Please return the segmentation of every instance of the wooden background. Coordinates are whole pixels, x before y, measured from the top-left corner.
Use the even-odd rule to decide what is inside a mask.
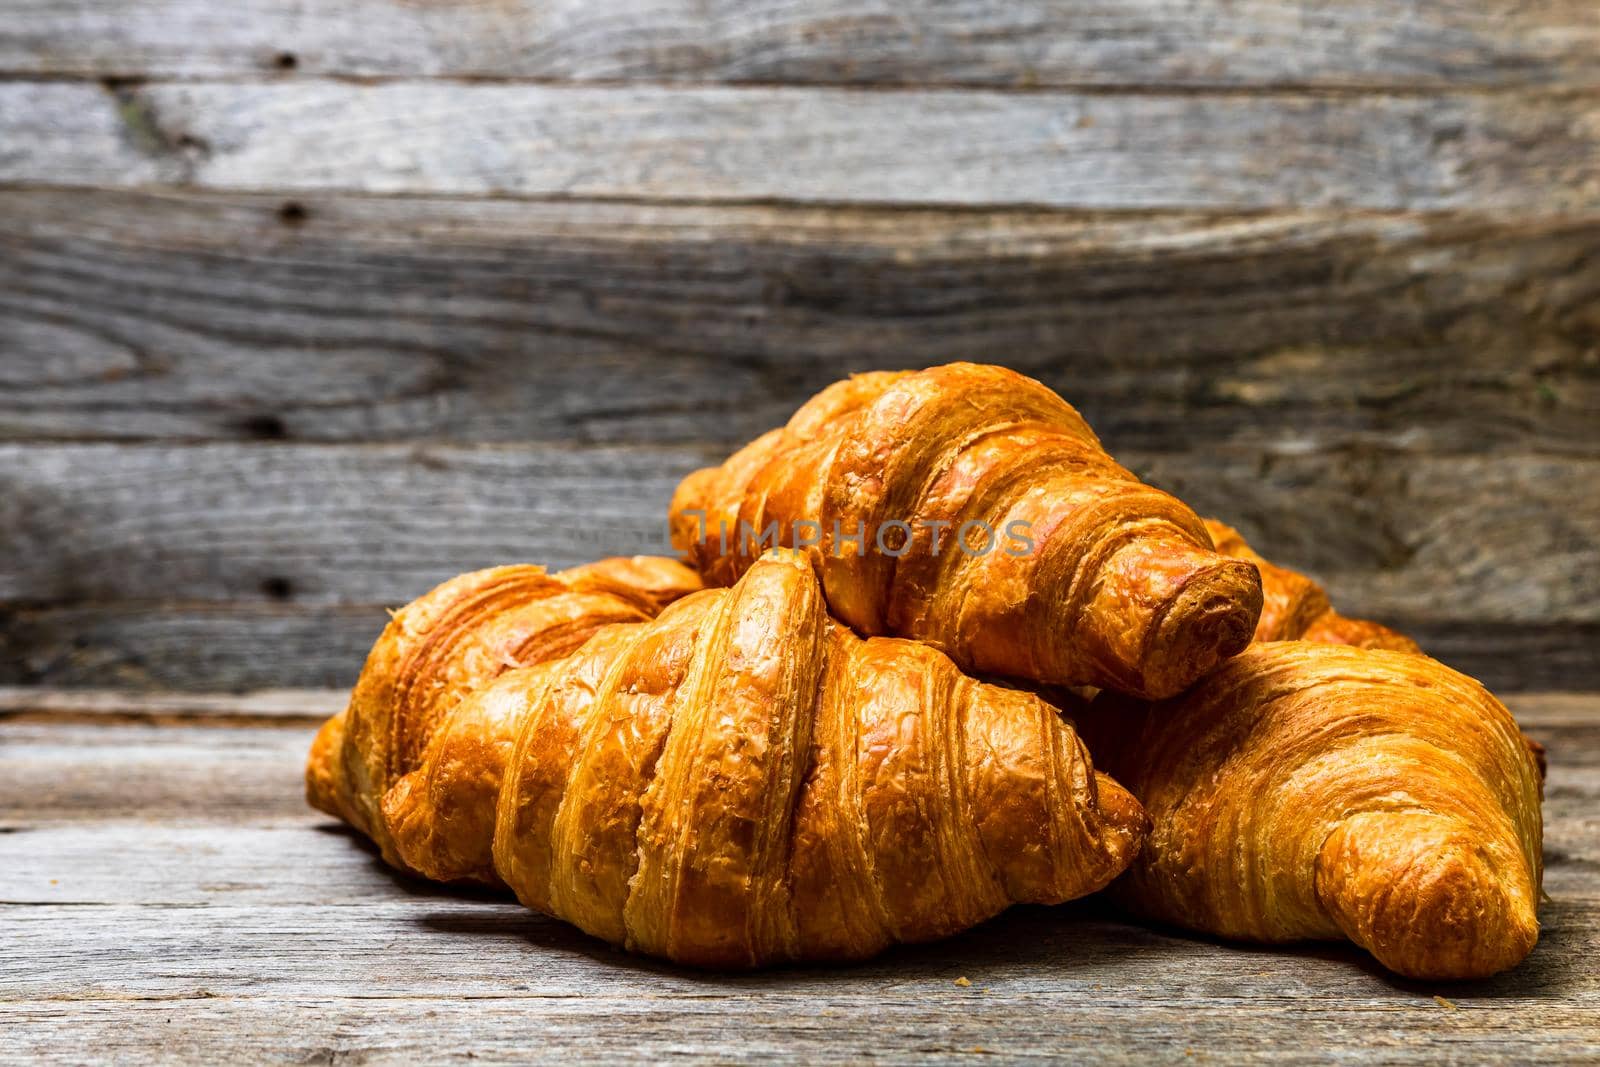
[[[1586,0],[0,0],[0,1060],[461,1061],[567,1054],[578,1058],[958,1062],[989,1055],[1124,1062],[1596,1061],[1600,1050],[1600,378],[1600,16]],[[1041,377],[1080,407],[1123,462],[1326,581],[1344,610],[1393,622],[1497,689],[1550,754],[1541,945],[1509,975],[1466,986],[1398,982],[1347,946],[1251,950],[1125,923],[1096,903],[1017,911],[951,942],[894,952],[864,967],[716,977],[630,959],[503,900],[445,892],[394,875],[299,799],[303,753],[393,607],[462,569],[523,559],[557,565],[661,546],[669,491],[845,372],[959,359],[1000,361]]]
[[[667,495],[679,476],[776,423],[819,386],[849,371],[968,358],[1006,363],[1043,378],[1081,408],[1124,462],[1327,581],[1342,607],[1409,627],[1437,654],[1503,689],[1600,688],[1600,27],[1592,1],[1263,0],[917,0],[472,0],[0,0],[0,683],[201,690],[348,685],[389,607],[464,569],[522,559],[560,565],[661,544]]]

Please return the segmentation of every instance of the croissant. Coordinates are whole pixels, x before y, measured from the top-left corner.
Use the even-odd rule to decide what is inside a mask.
[[[609,559],[554,574],[530,565],[503,566],[460,575],[396,612],[372,649],[346,710],[327,720],[314,741],[306,771],[308,801],[312,806],[343,819],[373,839],[391,865],[401,866],[378,810],[382,798],[393,782],[413,768],[439,722],[461,698],[508,669],[567,655],[605,625],[651,619],[668,603],[702,586],[697,576],[682,564],[658,556]]]
[[[932,647],[899,639],[863,639],[829,619],[813,567],[801,557],[774,555],[755,564],[732,588],[695,593],[672,604],[654,622],[608,627],[568,658],[505,673],[464,698],[436,732],[414,769],[396,781],[381,808],[404,863],[434,879],[486,879],[492,871],[528,906],[631,950],[694,965],[734,968],[797,960],[864,958],[894,943],[940,938],[976,924],[1014,902],[1058,903],[1102,888],[1132,861],[1147,828],[1140,805],[1116,783],[1094,772],[1088,753],[1053,708],[1032,694],[973,681]]]
[[[1361,945],[1390,970],[1411,978],[1454,979],[1487,976],[1517,964],[1532,948],[1539,934],[1535,911],[1541,883],[1541,782],[1536,761],[1508,711],[1478,683],[1422,655],[1302,642],[1256,644],[1177,699],[1149,704],[1101,694],[1078,721],[1100,764],[1143,800],[1154,826],[1142,856],[1113,890],[1132,910],[1154,919],[1226,937],[1272,942],[1342,937]]]
[[[1421,647],[1408,636],[1372,621],[1345,617],[1332,608],[1322,587],[1308,576],[1271,563],[1256,553],[1234,528],[1209,517],[1204,523],[1218,551],[1254,563],[1260,574],[1263,593],[1263,608],[1256,627],[1255,641],[1300,640],[1420,653]]]
[[[1175,498],[1146,485],[1113,461],[1076,410],[1040,383],[1001,367],[958,363],[917,372],[864,374],[832,385],[800,408],[786,426],[760,437],[719,467],[695,471],[679,485],[671,507],[673,541],[713,585],[728,585],[772,543],[808,550],[818,562],[826,598],[835,616],[863,633],[921,639],[942,649],[963,668],[1058,685],[1091,685],[1154,698],[1174,694],[1249,643],[1261,608],[1261,586],[1254,566],[1215,552],[1200,518]]]

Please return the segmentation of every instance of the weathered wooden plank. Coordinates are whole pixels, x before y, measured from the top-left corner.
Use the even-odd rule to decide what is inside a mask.
[[[33,603],[182,598],[316,604],[402,603],[460,570],[521,559],[565,566],[600,555],[665,549],[665,506],[680,475],[721,454],[702,446],[615,448],[401,446],[0,444],[0,536],[9,549],[0,564],[0,598]],[[1221,448],[1183,455],[1121,452],[1129,466],[1208,513],[1239,524],[1266,555],[1315,572],[1349,611],[1391,617],[1536,623],[1600,621],[1599,576],[1588,567],[1600,537],[1600,460],[1561,456],[1416,456],[1373,450],[1298,455]]]
[[[101,808],[56,808],[48,791],[38,807],[9,808],[17,787],[9,787],[0,810],[0,860],[0,905],[86,906],[91,905],[274,907],[357,907],[394,900],[398,891],[431,894],[446,902],[450,896],[388,870],[357,836],[305,808],[299,792],[301,750],[286,752],[269,767],[281,779],[282,803],[216,808],[210,789],[192,791],[188,810],[173,807],[141,776],[124,777],[126,801]],[[1586,728],[1586,747],[1561,751],[1545,809],[1546,857],[1545,890],[1559,906],[1589,908],[1600,923],[1600,891],[1594,877],[1600,866],[1600,820],[1594,813],[1600,798],[1600,747],[1593,745],[1593,725]],[[207,738],[181,749],[190,760],[210,759],[216,745]],[[15,739],[31,753],[44,748],[24,735]],[[463,891],[471,899],[498,900],[500,895]],[[115,769],[101,767],[103,776],[116,777]],[[84,764],[99,762],[93,751]]]
[[[1600,82],[1600,32],[1584,0],[1473,4],[1347,2],[1334,7],[1307,0],[1249,0],[1226,4],[1155,0],[1045,2],[830,0],[797,5],[776,0],[638,0],[600,5],[543,0],[440,6],[360,0],[329,6],[241,0],[223,12],[199,0],[7,0],[7,31],[0,39],[0,70],[10,73],[192,77],[272,71],[367,76],[909,84],[972,84],[1029,87],[1061,85],[1224,87],[1303,86],[1396,88],[1543,85],[1586,88]]]
[[[272,818],[246,810],[237,811],[238,821],[197,825],[168,822],[103,822],[88,816],[77,822],[36,823],[29,812],[21,824],[7,826],[0,854],[8,863],[0,878],[0,905],[62,907],[113,904],[144,907],[315,908],[364,907],[389,903],[409,890],[434,892],[387,869],[356,835],[337,829],[331,821],[307,811],[301,799],[299,813]],[[442,905],[475,897],[465,890],[456,897],[442,888],[435,894]],[[207,795],[193,796],[194,816],[209,816]],[[502,904],[504,896],[484,892],[476,898]],[[162,812],[157,819],[185,818],[181,813]],[[208,750],[197,746],[192,755],[202,759]],[[291,790],[286,799],[300,799]]]
[[[139,602],[101,602],[66,606],[0,609],[0,684],[102,686],[111,685],[147,690],[238,690],[289,685],[349,688],[353,685],[366,656],[387,620],[384,605],[306,606],[293,603],[258,604]]]
[[[0,719],[0,826],[12,832],[39,832],[39,826],[66,824],[97,833],[123,831],[92,829],[121,819],[133,822],[120,849],[167,847],[139,841],[154,820],[201,827],[196,831],[210,842],[206,825],[259,826],[273,832],[306,820],[323,821],[304,805],[302,772],[315,724],[256,725],[250,697],[235,697],[232,712],[184,726],[165,723],[162,717],[120,719],[35,716]],[[1525,730],[1549,747],[1552,766],[1546,809],[1551,847],[1573,862],[1600,864],[1600,712],[1594,695],[1507,694],[1508,703]],[[307,842],[300,861],[314,869],[324,847]],[[205,699],[222,711],[230,699],[214,693]],[[44,699],[59,708],[69,703],[70,693]],[[77,700],[97,707],[104,701],[90,693]],[[105,877],[121,878],[120,869],[109,866]],[[179,903],[184,901],[160,896],[154,902]]]
[[[1078,405],[1114,449],[1171,449],[1245,443],[1304,449],[1359,443],[1456,452],[1512,447],[1599,454],[1600,220],[1528,224],[1447,217],[1291,213],[1243,218],[1188,215],[1086,217],[1024,210],[966,211],[389,199],[334,196],[297,201],[252,195],[0,190],[1,437],[492,441],[741,442],[781,422],[814,391],[850,371],[974,358],[1004,362],[1040,377]]]
[[[1244,949],[1128,925],[1093,902],[1056,909],[1018,909],[952,942],[902,949],[860,968],[789,970],[728,980],[625,957],[560,924],[482,895],[463,896],[395,879],[352,841],[302,826],[226,834],[213,830],[127,826],[120,835],[102,825],[77,834],[77,854],[48,848],[62,830],[0,834],[1,870],[34,872],[9,880],[2,899],[38,902],[0,908],[22,951],[0,958],[0,1011],[12,1023],[7,1034],[34,1033],[48,1004],[73,1028],[45,1027],[34,1040],[60,1040],[110,1011],[140,1035],[183,1001],[184,1033],[214,1037],[219,1026],[273,1047],[326,1036],[306,1029],[300,1006],[387,1002],[383,1015],[413,1024],[345,1023],[347,1049],[354,1034],[403,1051],[440,1038],[439,1014],[470,1000],[474,1037],[444,1031],[452,1050],[495,1049],[505,1029],[540,1033],[540,1049],[559,1048],[565,1030],[593,1053],[613,1051],[596,1033],[627,1032],[632,1051],[660,1041],[728,1056],[750,1043],[752,1055],[813,1047],[839,1055],[869,1046],[840,1020],[871,1014],[873,1049],[908,1056],[946,1049],[952,1025],[972,1044],[998,1049],[1020,1032],[1031,1053],[1067,1049],[1063,1042],[1096,1039],[1109,1059],[1196,1040],[1196,1019],[1215,1028],[1216,1048],[1281,1051],[1293,1031],[1296,1049],[1357,1051],[1341,1041],[1362,1032],[1391,1058],[1438,1040],[1482,1051],[1514,1039],[1523,1055],[1588,1055],[1596,1040],[1594,987],[1587,979],[1599,915],[1583,860],[1555,862],[1540,946],[1524,966],[1490,982],[1459,986],[1394,983],[1342,946],[1274,951]],[[116,881],[108,853],[136,872],[127,878]],[[113,893],[133,900],[119,905],[96,902]],[[1447,993],[1454,1011],[1431,997]]]
[[[1073,993],[1021,997],[1017,1003],[991,1007],[985,998],[948,985],[961,968],[943,961],[939,971],[902,982],[900,994],[888,1002],[819,991],[811,1001],[735,1000],[721,988],[657,1000],[491,998],[456,1001],[427,998],[184,998],[120,1001],[0,1001],[0,1017],[20,1056],[81,1059],[84,1045],[120,1062],[229,1061],[408,1063],[524,1062],[536,1058],[649,1064],[666,1059],[739,1063],[973,1063],[999,1056],[1045,1064],[1078,1058],[1089,1047],[1097,1063],[1429,1063],[1478,1061],[1590,1063],[1600,1051],[1589,1007],[1509,1005],[1490,999],[1454,1010],[1417,991],[1402,1002],[1359,1007],[1318,1003],[1303,991],[1254,1003],[1225,993],[1206,1006],[1167,1004],[1168,986],[1099,1010]],[[1195,974],[1168,976],[1172,985],[1187,985]],[[728,1018],[722,1012],[729,1003],[749,1006]]]
[[[1246,454],[1232,450],[1212,450],[1203,457],[1129,456],[1130,465],[1146,479],[1178,495],[1202,513],[1236,524],[1266,557],[1306,571],[1324,581],[1335,603],[1348,613],[1403,622],[1419,618],[1516,620],[1529,623],[1596,621],[1578,573],[1591,568],[1600,535],[1600,502],[1592,511],[1583,500],[1600,501],[1600,469],[1585,461],[1551,457],[1413,457],[1386,451],[1356,449],[1338,455]]]
[[[312,728],[271,726],[188,727],[153,724],[50,724],[0,721],[0,824],[12,833],[0,833],[0,838],[25,837],[29,827],[48,822],[76,822],[130,819],[147,828],[150,820],[273,824],[307,818],[302,772],[312,735]],[[21,841],[0,843],[6,850],[28,847]]]
[[[319,722],[344,707],[348,693],[346,688],[283,688],[236,692],[192,692],[127,689],[60,688],[36,686],[0,686],[0,721],[55,726],[72,724],[113,725],[154,724],[187,726],[213,723],[226,726],[279,724],[290,727]],[[1558,730],[1600,728],[1600,701],[1590,692],[1528,691],[1508,695],[1505,701],[1525,729]]]
[[[1498,693],[1572,686],[1600,688],[1600,625],[1591,623],[1511,624],[1456,623],[1437,620],[1410,619],[1399,613],[1389,617],[1389,622],[1416,638],[1431,655],[1473,676]]]
[[[1592,212],[1600,205],[1600,107],[1594,96],[1520,93],[1440,96],[1180,95],[964,91],[881,92],[803,88],[558,87],[414,82],[367,84],[311,80],[285,83],[158,83],[114,89],[64,82],[0,83],[0,182],[119,187],[180,184],[212,189],[488,194],[492,195],[984,205],[1030,204],[1069,208],[1266,208],[1469,209],[1543,215]]]
[[[923,1002],[973,996],[999,1010],[1029,999],[1076,998],[1087,1012],[1102,1011],[1160,989],[1159,1004],[1202,1009],[1222,998],[1278,1007],[1313,989],[1324,1007],[1402,1012],[1433,1003],[1363,967],[1353,947],[1243,949],[1125,923],[1093,901],[1058,908],[1020,907],[965,935],[935,944],[905,947],[868,964],[849,968],[809,968],[721,978],[627,956],[560,922],[529,912],[514,901],[452,896],[436,887],[391,888],[386,899],[334,907],[200,905],[190,907],[9,905],[0,908],[28,950],[24,958],[0,958],[0,986],[7,1000],[183,999],[193,997],[466,997],[519,1001],[533,1014],[554,1001],[613,1002],[701,999],[733,1026],[742,1015],[818,998],[837,1007],[876,995],[887,1013]],[[1559,995],[1573,1012],[1600,1008],[1600,991],[1582,988],[1599,909],[1590,901],[1545,904],[1540,943],[1523,967],[1493,980],[1455,985],[1466,1011],[1495,1004],[1527,1025],[1549,1010],[1540,995]],[[204,856],[197,856],[190,876],[209,877]],[[964,973],[977,991],[968,994],[951,981]]]
[[[1127,925],[1094,900],[1060,908],[1021,908],[950,942],[900,949],[860,967],[788,969],[740,977],[699,973],[628,957],[505,900],[418,885],[390,874],[348,835],[323,833],[318,815],[272,815],[276,801],[229,802],[247,762],[294,800],[309,726],[174,726],[22,720],[0,721],[0,910],[13,950],[0,955],[0,1009],[8,1056],[73,1058],[86,1046],[115,1059],[236,1056],[247,1059],[512,1057],[533,1052],[619,1059],[710,1054],[722,1060],[942,1061],[968,1057],[974,1047],[1038,1059],[1068,1055],[1089,1041],[1106,1062],[1185,1059],[1187,1049],[1237,1062],[1288,1058],[1433,1062],[1441,1055],[1582,1062],[1600,1052],[1600,989],[1589,979],[1600,916],[1592,875],[1600,849],[1597,705],[1594,695],[1539,694],[1513,701],[1528,727],[1554,745],[1547,807],[1548,885],[1540,946],[1523,966],[1487,982],[1460,985],[1396,982],[1343,945],[1265,951]],[[83,798],[86,820],[62,817],[53,792],[34,787],[76,765],[104,794]],[[180,783],[164,795],[157,751]],[[168,809],[166,798],[188,789],[188,810]],[[184,770],[219,766],[222,785]],[[33,764],[34,782],[15,772]]]
[[[0,566],[0,598],[22,601],[171,598],[293,600],[309,604],[404,602],[460,570],[522,560],[563,567],[601,555],[666,549],[666,504],[679,477],[713,456],[706,448],[621,448],[394,446],[227,446],[0,445],[0,532],[9,551]]]
[[[604,554],[664,550],[666,501],[679,475],[720,455],[702,446],[639,448],[257,445],[9,445],[0,446],[0,596],[12,602],[0,624],[0,681],[201,688],[349,684],[384,618],[378,605],[400,605],[456,572],[520,559],[563,567]],[[1442,658],[1507,688],[1582,686],[1599,674],[1593,638],[1600,615],[1592,548],[1600,539],[1600,460],[1557,456],[1413,456],[1377,451],[1298,455],[1219,448],[1185,455],[1124,453],[1129,465],[1208,512],[1237,523],[1268,555],[1317,574],[1348,612],[1404,624],[1426,642],[1437,627]]]
[[[362,662],[385,621],[385,608],[403,601],[408,594],[398,594],[389,605],[304,606],[295,604],[127,602],[106,602],[0,610],[0,683],[101,687],[111,684],[146,690],[245,689],[294,685],[346,688],[354,683]],[[1442,660],[1481,679],[1496,691],[1600,686],[1600,623],[1505,623],[1391,618]]]
[[[320,721],[344,707],[348,694],[345,689],[290,688],[268,689],[239,693],[192,693],[165,691],[86,689],[58,689],[35,686],[0,686],[0,717],[49,717],[57,721],[69,719],[179,723],[220,719],[233,723],[258,720],[272,722]]]

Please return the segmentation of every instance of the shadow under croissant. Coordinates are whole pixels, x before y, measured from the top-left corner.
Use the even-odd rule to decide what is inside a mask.
[[[904,982],[907,972],[942,975],[946,970],[978,981],[980,974],[1046,966],[1064,975],[1082,967],[1103,964],[1151,936],[1147,930],[1122,918],[1108,902],[1097,895],[1054,906],[1017,905],[979,925],[943,940],[916,944],[897,944],[869,960],[788,963],[753,971],[717,971],[688,966],[625,951],[560,920],[522,907],[510,892],[469,883],[442,883],[422,878],[388,866],[371,840],[343,823],[329,822],[317,825],[316,831],[345,838],[367,853],[370,869],[408,897],[475,901],[506,905],[476,913],[444,911],[421,915],[415,922],[427,931],[467,937],[518,938],[545,950],[581,955],[604,965],[751,990],[808,974],[825,981],[829,974],[849,973],[859,978],[881,972],[886,983]]]
[[[1540,942],[1533,952],[1516,967],[1487,978],[1456,980],[1414,980],[1390,972],[1370,954],[1351,943],[1339,940],[1274,944],[1235,941],[1155,921],[1129,918],[1125,919],[1163,942],[1163,952],[1185,943],[1223,949],[1244,957],[1326,961],[1384,984],[1391,990],[1426,998],[1439,995],[1469,999],[1555,1001],[1567,999],[1588,980],[1588,954],[1580,941],[1584,924],[1576,919],[1583,906],[1573,902],[1549,901],[1540,910]],[[1121,915],[1119,909],[1098,897],[1091,902],[1105,906],[1108,915]]]
[[[523,909],[477,914],[442,912],[420,916],[416,922],[427,930],[455,935],[522,939],[542,949],[582,955],[598,963],[646,974],[666,975],[692,983],[754,991],[779,986],[787,989],[825,983],[845,973],[857,981],[882,978],[885,993],[914,975],[945,981],[960,975],[979,986],[985,977],[1001,980],[1025,969],[1037,974],[1046,965],[1064,977],[1112,959],[1143,931],[1118,919],[1099,901],[1077,901],[1052,907],[1022,905],[950,938],[918,944],[897,944],[872,959],[836,962],[794,962],[752,971],[703,969],[630,953],[584,933],[562,921]]]
[[[541,949],[584,956],[603,965],[749,991],[847,973],[858,979],[881,975],[887,987],[904,982],[908,973],[943,979],[947,972],[967,977],[975,985],[1011,979],[1026,971],[1031,984],[1048,972],[1081,981],[1088,973],[1107,968],[1104,983],[1113,989],[1131,961],[1160,958],[1162,971],[1184,977],[1184,992],[1194,993],[1215,982],[1218,996],[1238,996],[1240,973],[1261,974],[1260,967],[1269,961],[1304,970],[1305,960],[1330,964],[1318,977],[1343,974],[1349,982],[1378,981],[1392,990],[1425,998],[1438,995],[1476,999],[1561,1000],[1577,989],[1585,972],[1569,964],[1583,956],[1580,903],[1548,899],[1540,910],[1540,945],[1521,965],[1491,978],[1466,981],[1414,981],[1391,973],[1366,952],[1342,940],[1274,945],[1232,941],[1161,923],[1130,918],[1103,893],[1056,906],[1018,905],[960,934],[935,942],[896,945],[865,961],[790,963],[755,971],[719,971],[699,969],[628,952],[585,933],[566,922],[522,907],[509,892],[465,883],[446,884],[419,878],[387,866],[370,840],[342,823],[328,822],[315,829],[349,839],[369,855],[371,869],[409,897],[505,904],[477,915],[453,911],[424,914],[415,921],[426,931],[467,937],[516,938]],[[1197,971],[1185,962],[1203,957],[1207,968]],[[1274,980],[1292,976],[1267,972]]]
[[[684,966],[620,949],[565,922],[522,907],[509,892],[469,885],[443,885],[391,869],[361,834],[328,823],[317,829],[356,841],[371,855],[371,868],[408,896],[503,905],[476,912],[428,912],[414,920],[421,929],[451,936],[517,939],[545,951],[578,955],[603,965],[747,992],[830,981],[830,976],[847,973],[859,980],[881,975],[886,986],[907,982],[907,974],[923,974],[939,982],[957,973],[980,987],[987,981],[1012,981],[1023,974],[1035,985],[1045,973],[1078,982],[1103,970],[1107,995],[1117,996],[1118,973],[1128,974],[1130,960],[1147,980],[1159,968],[1165,983],[1182,976],[1175,993],[1241,997],[1240,976],[1260,976],[1263,985],[1287,977],[1261,965],[1293,966],[1303,978],[1305,963],[1323,963],[1316,977],[1343,976],[1355,996],[1374,978],[1390,989],[1424,998],[1442,995],[1480,1000],[1561,1000],[1571,994],[1578,969],[1562,966],[1562,958],[1582,951],[1576,904],[1546,903],[1538,951],[1511,971],[1474,982],[1418,982],[1390,973],[1362,949],[1340,941],[1271,945],[1232,941],[1127,916],[1102,894],[1059,905],[1020,904],[943,941],[896,945],[874,958],[836,963],[788,963],[754,971],[720,971]],[[1138,966],[1141,959],[1162,964]]]

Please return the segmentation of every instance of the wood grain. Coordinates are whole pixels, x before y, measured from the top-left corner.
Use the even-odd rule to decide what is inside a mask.
[[[297,200],[234,194],[0,190],[0,438],[543,441],[741,443],[781,422],[816,390],[850,372],[972,358],[1003,362],[1041,378],[1080,407],[1113,449],[1177,450],[1234,443],[1312,450],[1360,443],[1434,452],[1520,448],[1600,455],[1600,220],[1530,223],[1418,215],[1080,216],[1022,210],[970,211],[522,202],[322,196]]]
[[[134,720],[147,722],[184,724],[224,718],[234,725],[253,720],[276,724],[288,721],[319,722],[343,708],[349,695],[345,689],[283,688],[233,693],[197,693],[104,689],[63,689],[34,686],[0,686],[0,716],[13,718],[47,716],[58,722],[73,718],[94,722]]]
[[[0,598],[33,603],[115,600],[233,600],[314,604],[401,604],[459,571],[524,559],[561,568],[605,554],[666,551],[665,505],[679,476],[719,456],[703,446],[574,449],[529,446],[113,445],[0,445],[0,534],[11,548],[0,568]],[[1153,483],[1180,494],[1199,510],[1239,525],[1263,553],[1324,578],[1350,612],[1462,620],[1600,622],[1600,576],[1583,570],[1600,535],[1600,459],[1557,456],[1409,456],[1374,450],[1310,455],[1217,449],[1187,455],[1122,452],[1122,461]]]
[[[1022,205],[1099,209],[1245,209],[1339,207],[1378,210],[1473,210],[1544,216],[1593,212],[1600,206],[1600,103],[1590,96],[1517,93],[1417,97],[953,91],[884,92],[807,88],[566,87],[415,82],[364,84],[309,79],[283,83],[181,82],[107,88],[67,82],[0,82],[0,182],[123,187],[178,185],[220,190],[277,190],[714,201],[759,200],[903,204]]]
[[[0,721],[0,771],[0,824],[21,835],[45,823],[98,823],[110,819],[133,820],[141,834],[153,822],[270,825],[309,817],[304,798],[303,768],[313,726],[180,726],[151,722],[45,722],[26,718]],[[13,865],[0,864],[15,879],[26,873]],[[109,866],[106,874],[117,879],[127,873]]]
[[[203,445],[0,444],[0,596],[11,603],[0,625],[0,685],[42,680],[180,686],[347,685],[383,621],[382,606],[398,606],[457,572],[519,559],[563,567],[607,554],[665,551],[665,504],[679,476],[722,455],[708,446],[625,447],[221,444]],[[1124,463],[1202,510],[1238,524],[1263,552],[1324,579],[1345,611],[1410,626],[1426,641],[1430,624],[1452,631],[1466,643],[1437,650],[1461,669],[1520,687],[1558,682],[1534,646],[1526,674],[1480,627],[1529,627],[1572,669],[1566,679],[1594,677],[1592,635],[1600,621],[1600,576],[1588,564],[1600,539],[1600,459],[1559,455],[1431,456],[1362,449],[1325,453],[1216,448],[1186,454],[1122,452]]]
[[[606,992],[583,998],[499,997],[444,1000],[430,998],[182,997],[67,1002],[46,999],[0,1003],[0,1022],[7,1026],[19,1056],[72,1058],[83,1042],[108,1055],[132,1062],[284,1059],[303,1062],[350,1060],[379,1064],[524,1062],[534,1057],[648,1064],[667,1058],[738,1063],[825,1063],[946,1064],[984,1062],[997,1055],[1040,1064],[1072,1059],[1089,1046],[1100,1063],[1379,1063],[1434,1064],[1442,1057],[1583,1064],[1600,1053],[1589,1008],[1485,998],[1464,1011],[1454,990],[1454,1011],[1421,992],[1309,1004],[1300,991],[1317,983],[1291,981],[1293,992],[1252,1005],[1218,985],[1211,1004],[1166,1006],[1166,987],[1193,983],[1194,972],[1152,975],[1153,993],[1134,1010],[1123,1000],[1104,1007],[1076,995],[1077,984],[1041,993],[1024,984],[988,1007],[949,984],[966,966],[942,956],[887,994],[850,996],[818,992],[804,998],[741,997],[723,990],[627,1000]]]
[[[328,605],[123,601],[0,610],[0,683],[85,687],[118,685],[142,691],[244,689],[290,685],[349,687],[352,683],[386,619],[385,605]],[[1566,622],[1529,624],[1393,618],[1389,620],[1417,638],[1436,657],[1477,677],[1498,692],[1600,683],[1600,624]]]
[[[85,1048],[126,1061],[235,1058],[312,1061],[348,1057],[388,1062],[569,1056],[628,1061],[707,1056],[726,1062],[824,1061],[953,1062],[989,1053],[1042,1061],[1072,1055],[1091,1041],[1102,1062],[1268,1061],[1433,1062],[1441,1056],[1581,1062],[1600,1054],[1599,991],[1590,968],[1600,916],[1593,872],[1600,863],[1600,696],[1532,693],[1512,700],[1523,726],[1552,747],[1546,809],[1547,885],[1540,945],[1521,968],[1481,984],[1425,985],[1391,980],[1343,945],[1273,950],[1233,946],[1129,924],[1095,900],[1056,909],[1021,908],[952,941],[899,949],[867,965],[722,976],[633,959],[492,895],[430,887],[389,873],[359,841],[300,805],[300,769],[312,727],[298,724],[231,726],[227,698],[210,696],[215,716],[181,727],[102,716],[106,696],[40,695],[49,712],[0,721],[0,920],[13,935],[0,959],[0,1059],[80,1059]],[[79,700],[101,718],[56,718]],[[257,698],[242,698],[232,712],[251,722]]]
[[[644,0],[591,4],[570,0],[515,0],[451,5],[355,0],[329,5],[239,0],[223,10],[199,0],[7,0],[8,32],[0,37],[0,69],[10,73],[185,77],[279,73],[574,80],[731,81],[916,85],[1261,87],[1399,88],[1542,85],[1591,88],[1600,82],[1600,31],[1585,0],[1468,4],[1352,0],[1333,6],[1309,0],[1244,0],[1227,4],[1194,4],[1176,0],[1012,0],[904,0],[818,0],[801,5],[778,0]]]

